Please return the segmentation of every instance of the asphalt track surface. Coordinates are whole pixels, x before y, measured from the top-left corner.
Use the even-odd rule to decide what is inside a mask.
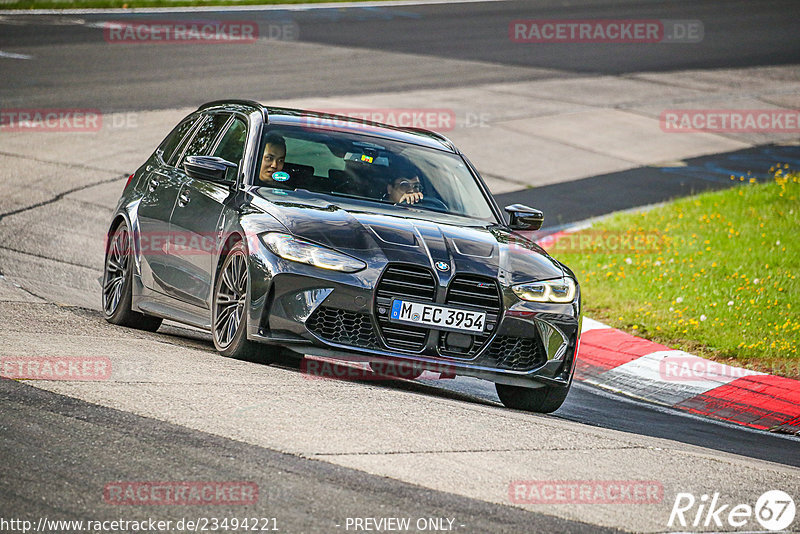
[[[266,40],[254,48],[232,46],[221,51],[195,46],[173,46],[167,54],[157,46],[113,47],[103,40],[102,29],[56,19],[25,17],[18,24],[0,25],[0,50],[35,55],[36,61],[1,61],[0,104],[13,107],[60,106],[99,107],[106,111],[169,109],[224,97],[300,97],[436,87],[459,87],[475,83],[698,68],[721,68],[798,63],[800,51],[796,30],[796,2],[634,2],[537,2],[507,2],[315,11],[204,13],[203,18],[256,19],[261,25],[297,23],[301,42],[354,47],[347,57],[315,55]],[[105,408],[4,380],[0,382],[0,442],[2,479],[15,484],[0,484],[0,514],[22,509],[31,516],[59,513],[63,518],[113,517],[107,508],[93,508],[85,497],[125,467],[127,480],[149,479],[154,471],[164,473],[164,479],[251,479],[254,472],[268,495],[267,506],[280,511],[288,532],[331,530],[337,519],[390,508],[392,515],[467,517],[474,531],[597,532],[600,528],[434,491],[353,470],[296,457]],[[549,205],[548,225],[554,226],[707,189],[728,186],[723,173],[737,161],[743,169],[776,146],[696,159],[664,181],[664,169],[637,169],[512,194],[515,201]],[[798,467],[797,441],[688,416],[577,385],[555,417],[579,423],[672,440]],[[635,53],[622,45],[572,46],[538,46],[535,53],[507,40],[507,21],[516,18],[622,18],[703,20],[705,39],[691,54],[682,53],[680,44],[638,47]],[[394,382],[390,387],[478,403],[498,403],[491,385],[459,380],[433,383]],[[433,65],[429,70],[406,60],[371,63],[371,50],[427,56]],[[175,327],[165,329],[180,343],[197,343],[212,351],[207,338]],[[485,69],[454,65],[445,76],[437,74],[436,60],[486,61]],[[630,194],[598,195],[616,186],[624,186]],[[81,16],[85,20],[120,20],[122,16]],[[197,19],[196,14],[169,14],[169,19]],[[181,510],[179,515],[204,515],[202,510]],[[720,172],[700,174],[694,170],[712,168]],[[163,14],[137,17],[164,20]],[[126,510],[126,520],[141,512]],[[796,149],[783,157],[797,157]],[[513,197],[499,195],[500,203]]]
[[[501,1],[497,2],[299,11],[251,11],[186,13],[77,15],[63,18],[33,17],[2,25],[0,50],[33,55],[37,61],[3,61],[0,103],[6,107],[69,105],[99,108],[105,112],[177,108],[221,98],[289,98],[351,94],[392,90],[470,86],[476,83],[503,82],[607,74],[791,64],[800,60],[800,41],[797,37],[797,4],[792,0],[745,1],[579,1],[566,3],[550,0],[541,2]],[[700,20],[704,28],[703,41],[693,44],[659,43],[634,46],[622,44],[522,44],[509,41],[508,22],[517,19],[583,19]],[[131,46],[105,43],[102,22],[119,20],[245,20],[259,23],[260,35],[269,37],[271,29],[295,24],[300,42],[312,45],[334,45],[354,48],[344,55],[321,48],[286,47],[280,40],[261,39],[257,44],[242,46],[174,45],[166,48],[161,44]],[[376,51],[421,55],[425,61],[375,54]],[[458,60],[484,62],[478,68],[472,63],[458,64]]]
[[[3,459],[0,469],[3,479],[14,483],[0,484],[0,516],[7,518],[21,515],[69,520],[115,520],[140,521],[151,517],[178,522],[181,518],[215,517],[243,517],[276,518],[279,532],[343,532],[346,518],[385,514],[395,517],[458,518],[460,532],[528,532],[531,528],[543,532],[615,532],[593,526],[439,492],[318,461],[312,461],[61,396],[8,380],[0,380],[0,400],[4,409],[0,427],[0,449]],[[98,499],[107,480],[150,480],[156,472],[162,480],[218,480],[255,482],[259,494],[258,505],[175,506],[157,508],[109,506]]]

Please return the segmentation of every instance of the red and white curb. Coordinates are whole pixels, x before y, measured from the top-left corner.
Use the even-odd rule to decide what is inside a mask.
[[[722,420],[752,428],[794,434],[800,434],[800,381],[766,374],[714,362],[637,337],[588,318],[584,318],[575,379],[598,387],[657,404],[672,407],[694,414]]]
[[[634,336],[584,316],[575,379],[608,390],[650,402],[756,429],[800,435],[800,381],[780,377],[722,364]],[[548,248],[567,235],[591,226],[592,219],[558,231],[537,240],[538,245]]]

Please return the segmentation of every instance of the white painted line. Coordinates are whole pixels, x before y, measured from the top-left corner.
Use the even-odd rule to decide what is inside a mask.
[[[27,60],[33,59],[33,56],[24,54],[13,53],[0,51],[0,58],[18,59]]]
[[[386,0],[388,1],[342,2],[330,2],[314,4],[284,4],[228,6],[193,6],[150,8],[133,8],[57,9],[9,10],[0,10],[0,15],[79,15],[112,13],[116,14],[125,13],[184,13],[207,12],[268,11],[302,11],[320,9],[358,8],[419,6],[446,4],[502,2],[512,0]]]

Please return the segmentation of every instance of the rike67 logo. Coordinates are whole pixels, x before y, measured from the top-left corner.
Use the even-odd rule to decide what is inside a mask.
[[[779,490],[770,490],[761,495],[753,506],[743,503],[738,504],[724,503],[717,491],[710,496],[704,493],[699,499],[690,493],[677,493],[667,526],[674,528],[682,527],[709,528],[735,527],[733,528],[754,527],[753,520],[768,531],[782,531],[790,527],[794,521],[796,513],[796,507],[791,495]]]

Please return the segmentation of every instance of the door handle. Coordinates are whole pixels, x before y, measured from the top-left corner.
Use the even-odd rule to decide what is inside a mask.
[[[161,183],[154,177],[150,179],[149,184],[149,191],[151,192],[155,192],[155,191]]]
[[[190,201],[190,197],[187,192],[182,192],[179,197],[179,202],[178,202],[180,207],[185,207]]]

